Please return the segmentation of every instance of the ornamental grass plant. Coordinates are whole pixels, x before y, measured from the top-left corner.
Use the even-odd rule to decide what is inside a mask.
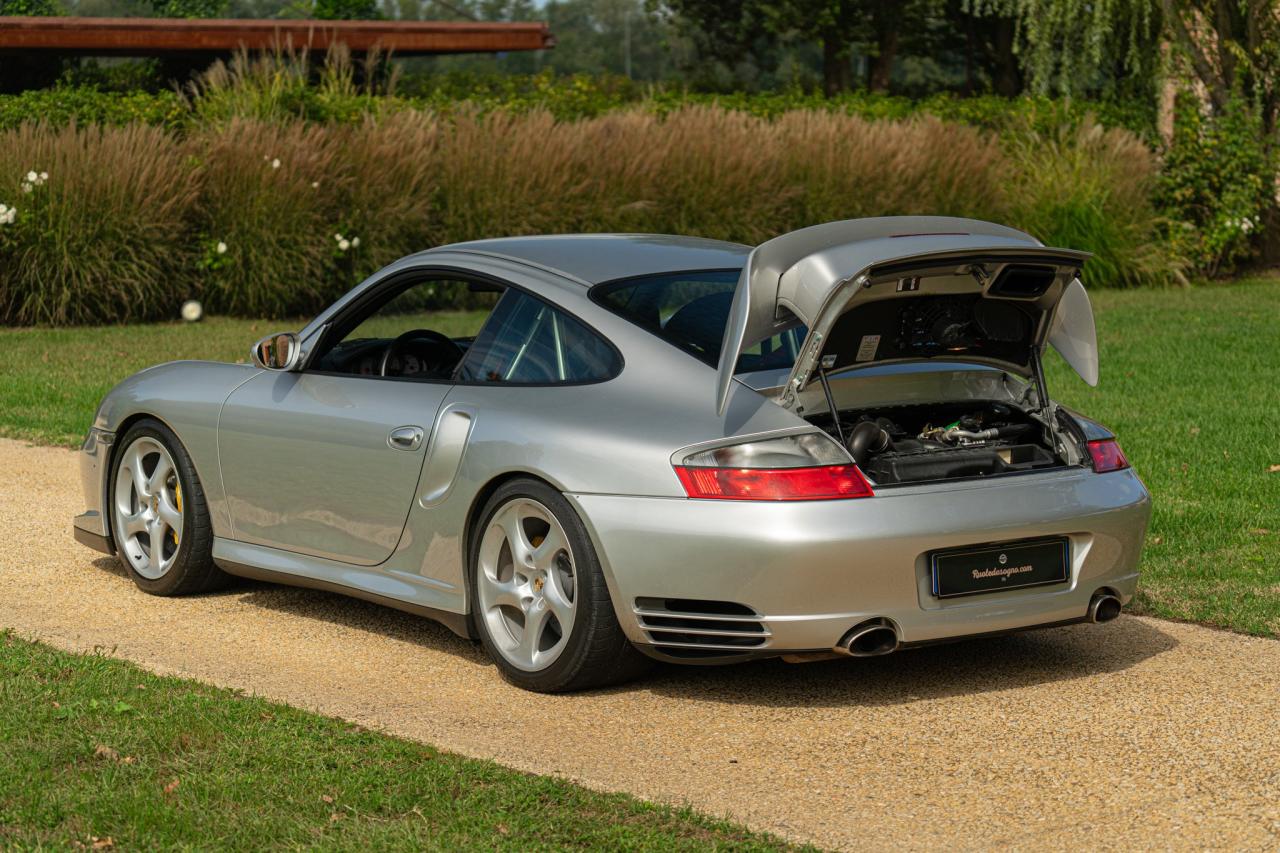
[[[315,312],[380,267],[412,251],[469,239],[520,234],[619,231],[689,234],[754,244],[789,230],[836,219],[893,214],[964,215],[1019,226],[1046,242],[1095,252],[1085,277],[1090,286],[1126,286],[1176,280],[1181,266],[1165,244],[1153,199],[1156,158],[1132,132],[1086,124],[1049,135],[1032,129],[1004,135],[924,116],[875,121],[828,111],[796,110],[773,118],[696,103],[662,115],[636,108],[568,122],[541,108],[518,112],[459,108],[447,114],[407,109],[347,122],[317,123],[269,111],[251,118],[234,114],[179,133],[142,125],[83,128],[28,124],[0,133],[0,202],[17,208],[15,223],[0,225],[0,322],[8,324],[105,323],[174,317],[183,299],[200,298],[213,313],[249,316],[295,316]],[[30,170],[49,171],[49,181],[24,194],[21,179]]]
[[[13,212],[0,227],[0,323],[66,325],[148,319],[176,313],[175,295],[192,282],[196,249],[190,229],[200,196],[198,173],[173,137],[160,128],[140,124],[119,128],[50,128],[36,123],[0,134],[0,201]]]

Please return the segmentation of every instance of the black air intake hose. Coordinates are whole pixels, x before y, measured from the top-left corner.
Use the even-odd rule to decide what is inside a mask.
[[[879,453],[889,448],[891,441],[889,433],[871,420],[858,423],[851,432],[848,439],[847,447],[855,464],[862,466],[871,452]]]

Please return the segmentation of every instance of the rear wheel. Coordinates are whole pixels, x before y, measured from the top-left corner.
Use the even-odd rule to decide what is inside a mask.
[[[540,481],[521,479],[504,484],[487,503],[471,536],[473,614],[480,640],[505,677],[517,686],[540,692],[561,692],[619,683],[643,672],[650,662],[629,643],[619,626],[595,551],[576,512],[561,494]]]
[[[162,423],[150,419],[137,422],[125,435],[113,463],[110,500],[112,533],[118,552],[135,584],[147,593],[166,596],[205,591],[224,585],[229,578],[212,563],[212,530],[202,489],[191,460],[175,434]]]

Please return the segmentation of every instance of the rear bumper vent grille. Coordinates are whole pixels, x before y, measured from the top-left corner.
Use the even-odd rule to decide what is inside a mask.
[[[730,602],[676,599],[637,598],[635,613],[650,642],[661,652],[670,656],[690,658],[703,657],[721,657],[745,653],[764,647],[772,635],[763,617],[746,606]]]

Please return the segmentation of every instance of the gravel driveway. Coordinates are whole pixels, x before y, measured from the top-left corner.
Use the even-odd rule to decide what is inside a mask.
[[[842,848],[1036,848],[1099,847],[1273,849],[1280,847],[1280,642],[1127,615],[1105,626],[1085,625],[909,652],[878,659],[793,666],[775,662],[709,669],[667,667],[645,682],[617,690],[565,697],[534,696],[507,686],[475,648],[428,621],[334,595],[262,585],[186,599],[155,599],[136,590],[117,563],[73,542],[69,520],[82,509],[73,453],[0,441],[0,625],[71,651],[102,647],[153,670],[235,687],[525,770],[563,775],[592,786],[693,806],[790,837]]]

